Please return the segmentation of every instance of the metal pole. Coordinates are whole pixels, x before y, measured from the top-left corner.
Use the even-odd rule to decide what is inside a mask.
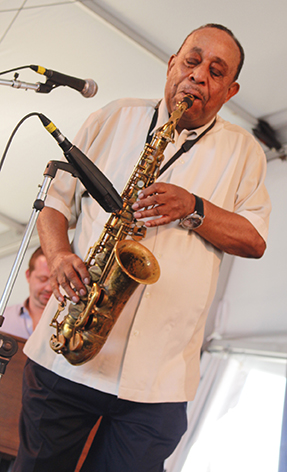
[[[45,176],[40,190],[34,203],[34,207],[27,226],[19,249],[7,282],[2,296],[0,302],[0,326],[2,325],[1,318],[3,323],[3,314],[9,299],[16,279],[29,243],[31,237],[39,214],[44,205],[48,190],[50,186],[52,178],[51,176]]]

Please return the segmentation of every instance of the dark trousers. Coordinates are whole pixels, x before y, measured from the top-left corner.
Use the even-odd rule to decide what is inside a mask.
[[[81,471],[86,472],[162,472],[164,460],[173,452],[187,426],[186,411],[186,403],[139,403],[119,399],[115,396],[69,381],[28,360],[24,370],[23,391],[23,406],[20,421],[20,446],[13,472],[73,472],[90,431],[97,421],[102,416],[101,422]]]

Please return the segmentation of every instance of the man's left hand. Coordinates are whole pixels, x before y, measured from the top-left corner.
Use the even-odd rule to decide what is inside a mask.
[[[193,195],[186,190],[176,185],[158,182],[151,185],[139,193],[139,200],[131,207],[135,210],[134,217],[138,219],[157,217],[144,222],[147,227],[151,227],[163,225],[184,217],[194,211],[195,199]]]

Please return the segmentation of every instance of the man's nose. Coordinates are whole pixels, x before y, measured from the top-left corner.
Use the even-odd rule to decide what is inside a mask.
[[[192,71],[189,76],[190,80],[195,83],[204,85],[206,83],[207,73],[206,68],[203,64],[199,64],[193,68]]]
[[[45,285],[45,291],[51,293],[52,293],[52,289],[50,283],[51,282],[47,282]]]

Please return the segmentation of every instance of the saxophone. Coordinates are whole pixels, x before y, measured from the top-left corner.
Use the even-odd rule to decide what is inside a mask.
[[[155,133],[150,144],[146,144],[132,173],[121,195],[123,203],[122,209],[111,214],[97,242],[89,250],[85,260],[91,279],[90,285],[86,286],[88,294],[75,304],[70,302],[67,314],[60,323],[58,317],[65,307],[68,297],[59,306],[49,326],[56,328],[56,333],[50,338],[50,346],[57,353],[61,354],[73,365],[80,365],[90,360],[99,353],[126,303],[139,284],[153,284],[159,279],[160,269],[157,260],[149,250],[139,242],[146,235],[146,228],[142,222],[134,220],[132,207],[133,203],[137,200],[139,192],[153,183],[159,175],[160,166],[164,156],[164,151],[169,142],[173,142],[174,133],[178,122],[185,111],[192,106],[194,99],[193,95],[187,95],[177,105],[166,124],[159,128]]]

